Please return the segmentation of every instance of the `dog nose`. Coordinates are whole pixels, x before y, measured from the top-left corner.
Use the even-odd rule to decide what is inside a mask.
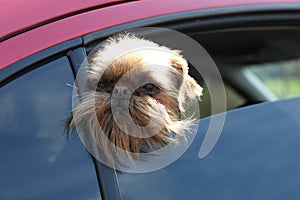
[[[132,92],[130,88],[122,86],[116,86],[113,90],[112,94],[115,96],[128,96],[130,95],[131,97]]]

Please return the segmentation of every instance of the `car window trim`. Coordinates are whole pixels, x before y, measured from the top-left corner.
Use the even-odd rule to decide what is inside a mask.
[[[55,58],[60,57],[67,54],[67,52],[71,50],[71,49],[79,46],[82,45],[83,41],[81,37],[80,37],[60,44],[52,47],[45,50],[32,55],[21,60],[1,70],[0,71],[0,87],[1,87],[9,82],[30,71],[40,66],[46,62],[49,62],[49,60],[53,60]]]
[[[189,28],[199,27],[199,31],[214,31],[237,27],[266,26],[265,22],[268,21],[269,25],[267,26],[286,25],[291,25],[300,26],[300,4],[279,4],[265,5],[239,6],[190,11],[164,15],[135,21],[111,27],[104,29],[82,36],[84,45],[88,46],[95,41],[104,39],[111,35],[127,30],[135,28],[148,26],[170,28],[178,31],[189,32]]]
[[[90,153],[90,156],[93,160],[97,176],[101,194],[102,200],[121,200],[121,197],[117,180],[116,172],[115,169],[113,169],[105,165],[99,161],[93,156]],[[76,75],[80,68],[82,63],[84,62],[87,57],[86,53],[84,48],[80,47],[78,48],[73,50],[69,53],[69,57],[71,65],[73,69],[74,74],[74,78],[76,79]],[[75,131],[74,129],[74,134],[78,134],[76,129]]]

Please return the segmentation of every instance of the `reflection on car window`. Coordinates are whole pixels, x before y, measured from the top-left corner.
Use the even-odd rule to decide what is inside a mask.
[[[69,140],[64,133],[63,121],[66,117],[66,115],[71,109],[71,101],[72,89],[65,86],[73,81],[72,74],[67,57],[63,57],[34,70],[11,82],[1,89],[0,98],[0,125],[1,129],[0,136],[0,156],[1,160],[0,169],[0,199],[41,199],[45,200],[50,199],[100,199],[99,191],[92,161],[89,157],[78,138],[73,138]]]
[[[293,97],[300,96],[300,59],[284,61],[279,62],[248,66],[252,71],[266,86],[275,96],[281,99],[284,98],[288,98]]]

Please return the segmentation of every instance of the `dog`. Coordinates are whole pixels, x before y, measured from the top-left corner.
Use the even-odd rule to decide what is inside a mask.
[[[173,50],[165,46],[162,46],[152,41],[128,33],[126,34],[119,34],[108,39],[93,51],[88,57],[87,71],[84,84],[86,88],[86,92],[81,95],[81,103],[73,111],[73,116],[68,127],[72,130],[76,124],[84,134],[91,134],[95,140],[99,148],[102,159],[111,160],[116,163],[123,159],[138,159],[140,154],[152,152],[165,147],[170,143],[178,143],[180,137],[185,138],[186,133],[194,119],[185,116],[184,114],[187,108],[193,103],[198,101],[202,95],[202,87],[188,73],[189,69],[187,61],[181,54],[180,50]]]

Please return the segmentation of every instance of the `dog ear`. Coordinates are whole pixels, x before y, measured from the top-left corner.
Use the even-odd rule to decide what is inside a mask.
[[[197,83],[195,79],[188,75],[187,74],[184,78],[183,82],[180,89],[179,96],[180,108],[183,112],[187,110],[191,105],[200,100],[200,98],[202,95],[203,88]]]
[[[177,81],[179,92],[179,97],[178,97],[180,106],[179,104],[180,109],[182,112],[186,111],[189,107],[190,106],[197,101],[199,101],[202,94],[203,88],[197,83],[195,79],[191,77],[188,73],[189,69],[187,61],[180,55],[180,51],[176,50],[175,52],[178,56],[175,56],[170,59],[171,63],[171,66],[178,72],[177,75],[176,80],[179,80]]]
[[[197,101],[199,101],[202,94],[203,88],[197,83],[195,79],[191,77],[188,73],[189,69],[188,64],[186,60],[180,56],[180,50],[175,52],[179,55],[175,58],[171,59],[171,64],[178,72],[182,74],[182,77],[180,81],[180,87],[179,96],[180,108],[183,112],[188,109],[191,105]]]
[[[178,50],[176,50],[174,51],[176,55],[172,56],[170,59],[171,66],[181,74],[184,76],[188,74],[188,64],[186,60],[179,54],[182,53]]]
[[[181,89],[180,88],[183,82],[184,78],[188,73],[188,64],[186,60],[180,55],[180,51],[176,50],[175,53],[177,54],[175,57],[175,55],[170,58],[170,63],[173,68],[174,70],[175,68],[174,75],[174,80],[177,80],[176,85],[177,83],[176,87],[177,89]]]

